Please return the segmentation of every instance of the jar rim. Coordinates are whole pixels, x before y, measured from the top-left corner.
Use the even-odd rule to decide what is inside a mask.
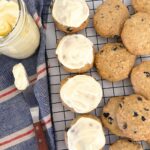
[[[25,4],[23,0],[17,0],[19,7],[19,17],[18,17],[14,28],[13,29],[7,36],[0,38],[0,47],[1,47],[7,44],[7,42],[10,42],[14,37],[15,34],[15,37],[20,33],[14,34],[16,31],[17,26],[18,28],[18,24],[20,20],[20,19],[22,16],[22,14],[24,18],[23,19],[21,29],[23,28],[23,25],[25,21],[25,17],[26,9]]]

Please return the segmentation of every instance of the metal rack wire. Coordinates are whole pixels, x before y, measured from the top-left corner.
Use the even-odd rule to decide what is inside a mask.
[[[57,42],[60,38],[64,36],[64,33],[60,32],[55,26],[51,15],[51,11],[50,9],[47,24],[47,33],[46,31],[47,39],[46,49],[47,51],[47,59],[49,66],[48,71],[49,69],[49,77],[50,81],[49,85],[51,88],[50,95],[51,93],[51,100],[53,119],[55,130],[56,145],[58,150],[67,150],[64,140],[64,133],[65,129],[69,126],[70,122],[74,118],[76,117],[76,114],[71,112],[62,106],[61,101],[59,96],[60,82],[63,79],[68,76],[70,76],[73,74],[65,72],[63,68],[58,61],[56,57],[55,52]],[[101,111],[103,107],[107,102],[110,97],[124,95],[128,95],[132,93],[133,93],[132,87],[129,79],[122,81],[114,83],[109,82],[105,80],[101,79],[97,73],[95,68],[93,68],[86,74],[88,74],[92,76],[98,81],[101,83],[103,90],[103,99],[101,103],[95,111],[91,112],[97,116],[99,116]],[[109,39],[103,38],[97,35],[94,29],[92,24],[93,20],[93,15],[97,6],[101,4],[104,0],[87,0],[90,10],[90,20],[89,24],[87,28],[81,32],[83,34],[91,40],[94,44],[96,49],[98,50],[104,43],[119,41],[121,39]],[[104,149],[108,150],[109,145],[119,138],[112,134],[107,130],[105,130],[106,140],[107,140],[106,145]],[[133,10],[129,0],[124,0],[123,2],[127,5],[129,10],[132,15],[133,11]],[[150,57],[140,57],[137,59],[137,63],[139,63],[144,60],[150,60]],[[150,150],[147,145],[142,143],[144,150]]]

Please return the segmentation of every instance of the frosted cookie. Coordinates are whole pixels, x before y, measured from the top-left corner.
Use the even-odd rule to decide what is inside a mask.
[[[121,43],[108,43],[103,46],[95,56],[95,64],[98,72],[102,78],[108,80],[112,82],[119,81],[128,78],[130,72],[135,62],[136,57],[129,52],[127,50]]]
[[[122,131],[119,129],[116,118],[116,113],[119,106],[119,104],[122,100],[125,97],[112,97],[108,102],[103,108],[102,115],[101,113],[101,118],[103,125],[107,128],[114,134],[118,136],[122,136],[120,137],[124,136]]]
[[[58,57],[59,62],[63,65],[65,70],[69,72],[76,73],[81,73],[85,72],[89,70],[93,67],[94,59],[94,51],[93,44],[89,39],[84,36],[80,34],[76,34],[74,35],[70,35],[63,37],[60,41],[56,50],[56,54]]]
[[[65,137],[66,135],[66,141],[68,148],[68,149],[73,150],[99,150],[103,148],[105,144],[106,141],[105,140],[104,132],[100,121],[98,118],[92,115],[84,115],[77,117],[71,124],[71,126],[68,131],[67,130]]]
[[[105,2],[98,7],[94,16],[94,25],[96,32],[100,35],[104,37],[109,37],[120,36],[124,23],[129,16],[129,13],[127,7],[120,1],[122,0],[106,0]]]
[[[102,97],[102,90],[101,86],[93,77],[86,75],[76,75],[76,76],[69,78],[66,79],[61,81],[61,85],[60,94],[61,99],[64,105],[71,110],[77,113],[86,113],[90,112],[96,108],[101,101]]]
[[[150,53],[150,20],[150,15],[146,13],[139,12],[131,17],[131,18],[127,20],[125,24],[121,35],[122,39],[123,42],[126,47],[132,54],[137,55],[149,55]]]
[[[85,0],[55,0],[53,5],[52,14],[53,17],[55,22],[58,29],[67,33],[75,33],[82,30],[83,29],[88,25],[89,17],[89,8]]]
[[[142,95],[148,99],[150,99],[150,61],[146,61],[144,62],[143,62],[140,64],[134,67],[131,74],[131,80],[133,87],[135,91],[135,93],[137,93],[141,95]]]
[[[132,0],[132,4],[134,8],[137,12],[145,12],[150,13],[150,1],[148,0]]]
[[[123,132],[125,136],[134,140],[135,141],[139,141],[143,140],[146,141],[149,139],[150,131],[149,129],[150,125],[150,101],[147,100],[143,97],[139,95],[133,94],[135,95],[126,96],[119,105],[119,107],[116,114],[118,126]]]
[[[123,139],[121,139],[117,141],[110,146],[109,150],[143,150],[142,146],[140,144],[133,142]]]

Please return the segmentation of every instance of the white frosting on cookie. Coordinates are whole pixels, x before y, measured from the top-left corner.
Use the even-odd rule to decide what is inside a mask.
[[[60,62],[61,63],[66,67],[70,69],[79,69],[83,67],[88,64],[92,64],[94,60],[93,48],[93,44],[89,39],[84,36],[80,34],[73,34],[75,35],[70,35],[63,37],[59,44],[58,45],[57,50],[56,48],[56,53]]]
[[[55,20],[61,24],[65,26],[72,27],[79,27],[81,26],[83,22],[87,20],[89,16],[89,9],[87,4],[85,0],[55,0],[53,7],[52,14]]]
[[[77,75],[73,77],[68,79],[67,81],[62,87],[60,91],[60,95],[62,100],[68,107],[72,108],[75,112],[80,113],[85,113],[89,112],[93,110],[97,107],[100,102],[102,98],[102,90],[101,86],[93,77],[85,75]]]
[[[67,135],[68,149],[71,150],[100,150],[103,146],[104,148],[105,142],[105,138],[101,123],[97,121],[94,119],[83,117],[76,122],[76,123],[72,125],[72,127],[68,130]]]

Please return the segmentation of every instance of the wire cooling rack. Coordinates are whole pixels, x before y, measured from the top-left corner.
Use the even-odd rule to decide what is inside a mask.
[[[55,27],[51,14],[51,10],[50,9],[47,24],[47,30],[46,34],[47,38],[47,42],[46,46],[47,54],[48,59],[47,60],[50,67],[49,68],[50,89],[52,110],[53,119],[55,131],[55,135],[57,150],[67,150],[64,140],[64,133],[65,129],[69,126],[70,122],[74,117],[75,119],[76,115],[65,108],[62,105],[59,94],[60,86],[60,81],[65,78],[72,75],[72,74],[65,72],[63,68],[58,61],[55,52],[56,48],[56,44],[59,39],[65,35],[65,34],[61,32]],[[103,90],[103,99],[102,101],[96,110],[92,112],[94,115],[99,116],[101,111],[103,107],[107,102],[110,97],[117,96],[128,95],[133,93],[133,90],[129,79],[122,81],[114,83],[109,82],[105,80],[101,79],[97,73],[95,68],[93,68],[87,73],[86,74],[93,76],[95,79],[101,83]],[[90,39],[94,44],[97,51],[100,47],[106,43],[111,42],[115,42],[119,40],[120,39],[115,39],[103,38],[97,35],[93,27],[93,19],[92,19],[95,12],[95,9],[104,1],[102,0],[87,0],[90,10],[90,21],[88,27],[80,33],[84,35]],[[119,138],[112,134],[106,129],[105,128],[106,141],[106,145],[104,149],[104,150],[108,150],[109,149],[109,145],[111,144]],[[129,10],[132,15],[134,12],[129,0],[124,0],[123,2],[127,5]],[[150,57],[140,57],[137,59],[137,63],[139,63],[144,60],[150,60]],[[144,143],[142,143],[144,150],[150,150],[150,147]]]

